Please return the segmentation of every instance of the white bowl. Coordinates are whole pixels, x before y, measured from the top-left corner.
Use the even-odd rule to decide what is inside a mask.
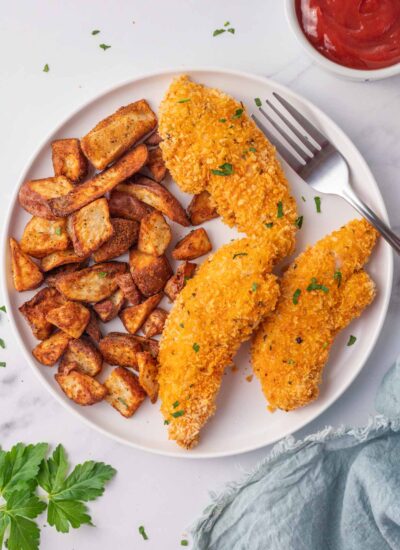
[[[311,58],[315,62],[324,69],[346,79],[361,81],[368,81],[382,79],[400,74],[400,62],[388,67],[372,70],[365,70],[350,68],[331,61],[316,50],[313,46],[307,39],[301,27],[296,11],[295,0],[285,0],[285,7],[286,15],[289,25],[301,46]]]

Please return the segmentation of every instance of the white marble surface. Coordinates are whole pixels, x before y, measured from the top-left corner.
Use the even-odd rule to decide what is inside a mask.
[[[73,109],[107,87],[140,73],[168,67],[215,66],[240,69],[269,76],[301,93],[325,111],[349,134],[366,158],[380,186],[394,226],[399,225],[400,126],[398,120],[400,105],[399,78],[373,83],[355,83],[338,80],[310,64],[290,34],[285,21],[281,2],[274,0],[218,0],[149,0],[87,1],[20,0],[16,2],[3,2],[0,23],[0,76],[0,150],[1,160],[0,199],[2,206],[6,208],[19,173],[36,147],[59,121]],[[47,441],[54,445],[61,441],[68,450],[72,461],[77,462],[89,458],[107,461],[117,468],[118,474],[101,499],[90,506],[96,528],[85,527],[67,535],[58,534],[50,528],[43,529],[41,549],[80,550],[123,548],[168,550],[177,548],[186,528],[208,503],[208,491],[216,489],[255,465],[268,449],[236,457],[215,460],[193,461],[155,456],[119,445],[84,426],[51,398],[28,369],[11,333],[5,314],[0,319],[0,335],[8,345],[0,354],[8,366],[0,371],[0,444],[6,448],[18,441]],[[387,320],[375,349],[361,374],[342,398],[319,418],[297,435],[301,436],[330,424],[362,424],[373,411],[373,401],[377,385],[399,350],[400,317],[396,315],[400,299],[398,264],[396,260],[395,286]],[[212,32],[227,20],[236,28],[236,33],[212,38]],[[150,540],[144,543],[136,528],[142,524],[146,527]],[[98,45],[103,42],[113,47],[104,52]],[[41,72],[45,63],[50,65],[50,73]],[[91,36],[92,29],[100,29],[102,34]]]

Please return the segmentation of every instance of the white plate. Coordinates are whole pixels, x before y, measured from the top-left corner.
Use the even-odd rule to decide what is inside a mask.
[[[269,413],[257,379],[247,382],[246,377],[251,374],[247,346],[243,346],[235,362],[240,369],[234,373],[228,368],[218,400],[217,412],[202,432],[199,446],[191,451],[183,451],[167,438],[167,432],[157,406],[146,402],[131,419],[124,419],[105,402],[91,407],[79,407],[65,397],[56,384],[53,377],[55,369],[39,365],[32,357],[31,350],[37,343],[17,308],[35,292],[16,293],[13,287],[10,274],[10,262],[6,236],[11,235],[19,239],[29,216],[18,204],[17,191],[24,180],[52,175],[50,141],[57,138],[82,136],[100,120],[121,106],[141,98],[147,98],[155,110],[173,77],[180,70],[170,70],[132,80],[114,87],[79,109],[54,131],[34,155],[15,187],[16,191],[8,212],[3,239],[2,283],[8,312],[18,341],[30,366],[51,394],[69,410],[103,433],[123,443],[160,454],[192,458],[225,456],[241,453],[267,445],[299,429],[317,417],[343,393],[360,371],[372,350],[382,326],[388,305],[392,281],[392,254],[388,245],[381,240],[375,250],[368,269],[377,284],[378,294],[375,301],[365,314],[338,337],[332,349],[330,361],[326,368],[320,397],[316,402],[298,411]],[[376,183],[364,160],[351,142],[331,120],[310,103],[286,88],[264,78],[237,72],[213,69],[186,70],[195,80],[210,86],[215,86],[243,101],[250,111],[256,111],[254,97],[267,98],[274,90],[283,94],[324,132],[345,156],[350,166],[354,185],[361,197],[371,204],[387,222],[387,213]],[[285,166],[293,192],[298,200],[299,213],[304,215],[304,225],[298,235],[297,252],[356,216],[355,212],[342,200],[332,197],[323,197],[321,214],[316,213],[312,190]],[[228,228],[217,219],[205,224],[215,248],[238,236],[237,232]],[[174,183],[170,183],[173,192],[186,206],[191,197],[180,192]],[[103,327],[105,332],[124,329],[118,319]],[[358,337],[354,347],[345,347],[350,332]],[[174,225],[174,239],[186,233],[187,229]],[[306,198],[306,203],[301,200],[302,195]]]

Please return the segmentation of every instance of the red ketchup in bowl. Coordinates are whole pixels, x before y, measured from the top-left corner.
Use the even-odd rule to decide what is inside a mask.
[[[400,0],[295,0],[297,15],[303,31],[309,42],[325,57],[341,65],[362,70],[372,70],[387,67],[400,62]]]

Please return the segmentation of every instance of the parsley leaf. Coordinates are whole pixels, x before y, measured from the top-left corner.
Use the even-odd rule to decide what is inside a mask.
[[[231,22],[227,21],[224,23],[224,27],[226,27],[230,25],[230,23]]]
[[[252,147],[249,147],[249,151],[256,153],[255,152],[257,151],[256,148]]]
[[[225,123],[227,119],[226,118],[222,118],[218,120],[220,121],[218,122]]]
[[[233,255],[233,259],[237,258],[236,257],[242,256],[246,256],[249,254],[244,252],[238,252],[240,253],[236,253]]]
[[[179,405],[179,401],[175,401],[172,406],[174,407],[172,408],[177,408]]]
[[[181,546],[187,546],[189,545],[189,541],[186,539],[182,539],[180,543]]]
[[[279,201],[277,204],[277,218],[282,218],[283,216],[283,206],[282,201]]]
[[[228,31],[229,33],[234,34],[235,34],[235,29],[233,28],[229,28]]]
[[[316,209],[317,213],[321,213],[321,198],[319,196],[315,196],[317,197],[314,197],[315,205],[316,205]]]
[[[139,526],[138,530],[140,535],[142,536],[144,540],[148,540],[148,537],[145,530],[144,526]]]
[[[296,289],[296,291],[294,292],[292,300],[293,300],[293,304],[296,305],[298,304],[299,298],[301,293],[301,289]]]
[[[100,44],[99,47],[101,48],[105,51],[110,48],[111,48],[111,45],[107,45],[103,43],[104,44]]]
[[[0,368],[2,368],[6,367],[6,362],[0,362]]]
[[[172,413],[172,415],[175,419],[176,418],[180,417],[184,415],[184,411],[183,410],[179,410],[177,411]]]
[[[258,289],[259,285],[258,283],[254,282],[252,284],[252,292],[254,292]]]
[[[262,105],[261,99],[258,97],[256,98],[254,98],[255,103],[257,107],[261,107]]]
[[[337,279],[337,286],[340,287],[341,285],[342,279],[342,275],[341,271],[337,270],[336,270],[333,277],[336,281]]]
[[[219,170],[213,169],[211,171],[213,175],[224,176],[228,176],[233,174],[234,170],[232,164],[226,163],[223,164],[219,166]]]
[[[238,109],[234,112],[236,113],[232,116],[232,119],[240,118],[242,115],[244,111],[244,109],[240,108],[242,109]]]
[[[193,347],[193,349],[196,353],[198,352],[200,348],[199,344],[195,343],[194,343],[192,347]]]
[[[31,488],[38,473],[40,464],[45,456],[47,451],[48,446],[45,442],[34,445],[25,445],[21,443],[17,443],[10,451],[0,454],[0,493],[6,498],[10,492],[25,490]]]
[[[99,272],[98,273],[98,277],[101,278],[105,278],[108,274],[107,272],[101,271]]]
[[[44,65],[43,72],[47,72],[45,73],[49,72],[50,69],[48,64],[47,63]]]
[[[273,226],[273,222],[269,222],[264,224],[266,228],[272,228]]]
[[[191,101],[191,99],[189,98],[184,98],[182,99],[177,101],[177,103],[186,103]]]
[[[6,312],[6,305],[5,307],[4,305],[0,307],[0,311],[4,312],[5,314]]]
[[[299,216],[296,220],[295,222],[295,226],[299,229],[301,229],[301,228],[303,224],[303,216]]]
[[[0,340],[0,347],[4,349],[5,349],[6,345],[5,347],[5,343],[3,339],[1,337]]]
[[[100,33],[100,30],[93,30],[91,34],[94,35],[96,35]]]
[[[213,33],[213,37],[217,36],[223,33],[225,33],[225,29],[215,29]]]
[[[61,236],[62,232],[62,231],[61,227],[56,227],[55,229],[55,233],[59,236]]]
[[[309,292],[315,290],[321,290],[325,293],[329,293],[329,289],[325,286],[317,283],[317,279],[316,278],[312,278],[311,281],[306,290]]]
[[[355,343],[357,339],[354,335],[350,335],[349,339],[347,343],[347,346],[351,346]]]

